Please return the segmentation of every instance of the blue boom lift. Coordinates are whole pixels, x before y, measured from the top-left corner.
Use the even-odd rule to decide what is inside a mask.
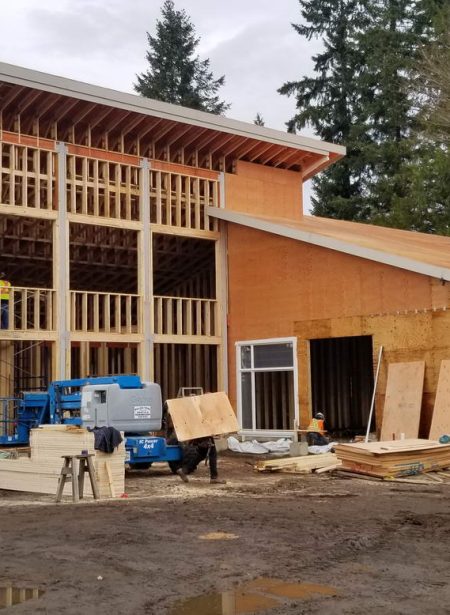
[[[163,410],[160,386],[154,383],[142,382],[139,376],[133,375],[112,376],[56,381],[49,385],[47,391],[34,392],[23,392],[19,398],[0,398],[0,446],[10,445],[17,446],[29,444],[31,429],[44,424],[66,424],[81,425],[89,428],[107,426],[113,427],[125,433],[126,461],[132,468],[147,468],[154,462],[175,462],[181,459],[181,448],[177,445],[167,445],[165,438],[150,434],[161,430],[163,419]]]

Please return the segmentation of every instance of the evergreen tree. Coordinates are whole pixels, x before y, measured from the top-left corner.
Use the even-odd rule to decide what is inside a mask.
[[[285,83],[278,91],[284,95],[295,95],[297,113],[287,124],[289,132],[295,132],[310,124],[320,138],[347,146],[347,154],[344,159],[313,179],[314,194],[312,201],[314,214],[323,216],[354,220],[364,220],[369,213],[362,207],[365,164],[365,150],[368,140],[365,128],[365,112],[359,79],[363,64],[363,58],[358,45],[358,34],[369,25],[365,12],[365,2],[360,0],[299,0],[303,24],[292,24],[298,34],[308,39],[319,38],[323,40],[324,51],[313,57],[315,76]]]
[[[424,134],[433,139],[450,147],[450,5],[437,11],[435,22],[436,38],[423,48],[421,59],[417,67],[417,76],[413,84],[413,91],[420,111],[419,116],[420,128]]]
[[[220,87],[224,85],[225,76],[215,79],[210,68],[210,59],[202,60],[195,54],[200,38],[196,36],[195,29],[185,10],[176,10],[173,0],[165,0],[161,10],[161,19],[156,22],[156,34],[152,35],[147,32],[149,48],[145,56],[150,66],[147,71],[138,75],[134,89],[142,96],[222,115],[231,106],[220,99],[218,93]]]
[[[316,76],[285,84],[279,91],[284,94],[297,96],[297,113],[288,125],[288,129],[302,128],[311,124],[320,138],[347,145],[347,156],[314,179],[313,213],[317,215],[386,224],[395,223],[391,213],[395,203],[401,202],[408,196],[408,186],[405,182],[411,163],[418,151],[413,130],[417,115],[408,87],[421,46],[432,33],[431,22],[437,5],[447,0],[299,0],[302,15],[306,25],[293,25],[298,33],[310,39],[314,36],[323,39],[325,50],[313,58]]]
[[[367,128],[371,143],[368,149],[368,164],[365,186],[365,191],[370,212],[369,218],[372,223],[393,225],[395,217],[391,220],[393,205],[407,196],[410,187],[406,181],[407,171],[418,152],[415,134],[417,115],[410,92],[409,83],[413,75],[422,44],[430,32],[431,20],[431,0],[372,0],[367,7],[371,25],[360,35],[360,45],[364,55],[364,81],[366,91],[370,92],[370,98],[367,102]]]
[[[435,23],[435,35],[433,40],[423,48],[420,60],[414,68],[415,75],[410,89],[418,110],[415,145],[410,162],[403,169],[405,192],[403,197],[398,196],[394,198],[392,210],[389,217],[389,223],[394,226],[427,232],[450,235],[450,34],[450,6],[446,10],[438,11]]]

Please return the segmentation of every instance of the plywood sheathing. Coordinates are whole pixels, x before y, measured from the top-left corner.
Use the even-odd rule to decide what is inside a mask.
[[[220,392],[167,400],[168,408],[178,440],[182,442],[194,439],[227,434],[237,432],[239,428],[235,414],[227,396],[224,392]]]
[[[391,363],[388,367],[388,376],[382,424],[380,437],[382,441],[409,439],[418,437],[422,400],[425,363],[421,361],[402,363]]]
[[[236,174],[226,174],[225,181],[226,208],[243,213],[267,215],[274,215],[288,219],[299,219],[303,216],[302,195],[302,177],[300,173],[281,169],[275,169],[242,161],[238,161],[235,168]]]
[[[305,427],[309,421],[311,409],[309,363],[309,339],[361,335],[373,335],[374,362],[381,344],[384,348],[376,401],[376,422],[380,426],[386,385],[386,365],[391,362],[425,360],[426,366],[420,433],[424,438],[428,436],[440,364],[440,360],[450,358],[450,313],[449,284],[443,284],[437,279],[312,245],[229,224],[228,233],[229,279],[229,370],[231,403],[235,404],[236,378],[235,352],[234,345],[236,341],[294,336],[298,338],[300,424]]]
[[[442,360],[440,369],[435,402],[429,436],[430,439],[438,440],[443,435],[450,435],[450,360]]]

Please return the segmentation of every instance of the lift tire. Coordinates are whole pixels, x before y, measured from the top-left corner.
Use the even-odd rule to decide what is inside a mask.
[[[135,463],[130,465],[131,470],[132,469],[141,470],[145,470],[150,468],[152,464],[152,462],[147,463],[141,462],[143,463]]]

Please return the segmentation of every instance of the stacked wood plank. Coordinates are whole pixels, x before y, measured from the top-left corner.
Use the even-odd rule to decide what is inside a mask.
[[[94,435],[85,428],[65,425],[50,425],[31,430],[30,446],[30,456],[16,459],[0,459],[0,489],[4,489],[49,494],[56,494],[58,480],[63,462],[62,455],[77,455],[84,451],[95,454],[94,465],[101,498],[118,497],[125,491],[124,479],[125,473],[125,449],[124,442],[110,455],[94,449]],[[85,496],[91,497],[92,493],[89,478],[86,474],[84,489]],[[71,495],[71,484],[69,481],[65,486],[64,495]]]
[[[302,474],[306,474],[315,471],[319,472],[334,469],[340,466],[340,462],[334,453],[326,453],[325,454],[301,456],[258,461],[255,465],[255,469],[262,472],[276,472]]]
[[[410,476],[432,471],[440,470],[450,466],[450,444],[443,445],[436,441],[417,439],[365,443],[341,444],[336,446],[336,456],[342,463],[342,470],[381,478]]]

